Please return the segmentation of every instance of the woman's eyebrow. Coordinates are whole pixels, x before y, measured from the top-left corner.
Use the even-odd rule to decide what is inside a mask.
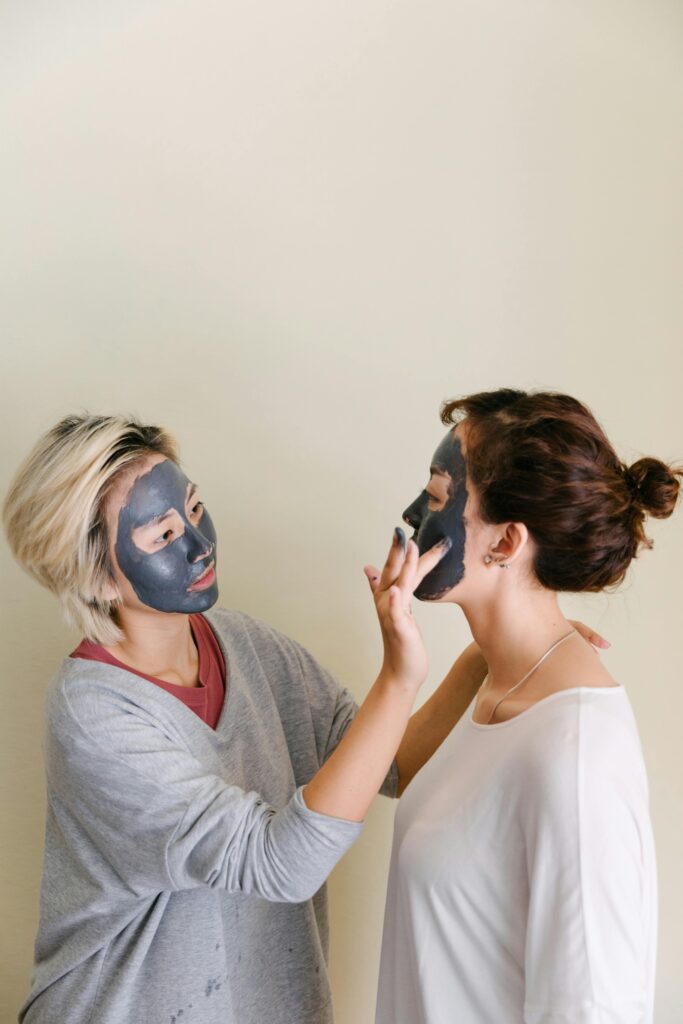
[[[152,517],[148,520],[138,525],[135,529],[143,529],[158,525],[173,513],[174,509],[172,507],[166,511],[158,514]],[[197,484],[192,482],[188,482],[188,491],[186,499],[187,503],[197,490]]]
[[[134,529],[144,529],[154,525],[157,525],[171,515],[174,510],[172,508],[153,517],[143,523],[137,525]]]

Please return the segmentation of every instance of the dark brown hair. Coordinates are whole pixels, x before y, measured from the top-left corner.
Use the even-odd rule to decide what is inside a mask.
[[[480,516],[486,523],[524,522],[538,548],[533,568],[540,583],[553,591],[595,592],[620,584],[641,546],[654,546],[644,529],[645,514],[664,519],[672,514],[677,501],[683,469],[652,458],[640,458],[630,467],[621,462],[591,411],[574,397],[559,393],[499,389],[444,402],[440,417],[446,426],[467,418],[466,453],[468,475],[478,491]]]

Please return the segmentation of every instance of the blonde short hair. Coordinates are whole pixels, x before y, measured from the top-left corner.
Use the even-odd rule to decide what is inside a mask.
[[[66,416],[42,436],[17,471],[3,504],[3,523],[12,553],[23,568],[58,597],[67,622],[93,642],[112,645],[120,642],[124,635],[114,619],[114,612],[121,598],[110,600],[103,598],[105,584],[115,583],[109,553],[109,542],[103,510],[107,495],[121,473],[150,454],[159,453],[178,463],[177,445],[173,436],[163,428],[144,424],[131,417],[86,415]]]

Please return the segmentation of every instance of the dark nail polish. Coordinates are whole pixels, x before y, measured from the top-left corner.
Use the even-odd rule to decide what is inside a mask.
[[[442,541],[440,541],[440,546],[442,546],[447,553],[452,547],[453,543],[452,538],[448,537],[444,537]]]
[[[396,526],[394,533],[394,538],[395,542],[399,543],[404,552],[406,549],[406,537],[405,533],[402,528]]]

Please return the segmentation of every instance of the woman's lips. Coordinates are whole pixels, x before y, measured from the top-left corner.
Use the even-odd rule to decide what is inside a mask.
[[[215,571],[214,564],[213,561],[207,570],[195,583],[188,587],[188,591],[196,591],[205,589],[211,586],[215,580]]]

